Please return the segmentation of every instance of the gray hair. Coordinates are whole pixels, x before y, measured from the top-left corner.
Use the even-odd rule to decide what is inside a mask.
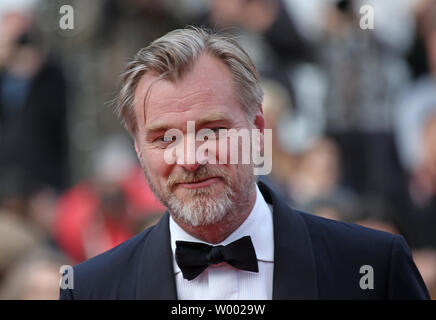
[[[263,93],[259,80],[257,69],[248,55],[236,41],[233,37],[203,28],[190,26],[186,28],[172,31],[154,41],[149,45],[138,52],[132,61],[128,63],[125,70],[121,76],[121,90],[116,100],[115,111],[122,123],[132,136],[136,135],[137,123],[134,108],[135,91],[139,81],[144,74],[149,71],[155,72],[159,75],[158,79],[166,79],[173,81],[181,78],[185,73],[191,69],[194,63],[201,53],[208,53],[219,59],[227,65],[232,75],[238,99],[251,124],[262,103]]]

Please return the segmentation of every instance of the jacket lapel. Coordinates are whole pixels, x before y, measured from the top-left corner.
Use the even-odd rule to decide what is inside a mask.
[[[311,241],[308,232],[307,227],[302,217],[287,206],[285,202],[277,197],[265,184],[259,181],[259,188],[267,202],[273,205],[274,245],[274,263],[273,286],[273,299],[281,300],[294,299],[318,299],[317,277]]]
[[[138,284],[136,292],[136,298],[147,300],[177,300],[177,294],[173,269],[172,252],[170,243],[169,224],[169,215],[167,211],[159,222],[150,232],[144,243],[141,254],[138,273]]]

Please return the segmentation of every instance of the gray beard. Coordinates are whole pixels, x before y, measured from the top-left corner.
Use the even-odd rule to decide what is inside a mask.
[[[224,192],[224,195],[218,198],[214,198],[213,191],[211,188],[204,188],[201,190],[189,190],[190,196],[190,200],[186,201],[181,201],[172,193],[169,197],[167,204],[169,210],[175,218],[194,227],[213,224],[220,221],[234,209],[234,203],[235,193],[227,185]]]
[[[238,178],[238,183],[235,187],[231,187],[231,181],[227,180],[224,190],[224,194],[220,197],[216,197],[212,187],[208,187],[194,190],[187,190],[190,200],[186,201],[181,201],[173,192],[169,191],[163,195],[158,192],[151,180],[145,165],[143,165],[145,175],[151,189],[156,197],[168,210],[171,215],[175,218],[194,227],[213,224],[219,222],[228,215],[234,213],[241,206],[247,205],[249,199],[236,199],[237,195],[249,195],[244,189],[248,191],[250,185],[254,184],[255,180],[252,171],[248,172],[244,170]]]

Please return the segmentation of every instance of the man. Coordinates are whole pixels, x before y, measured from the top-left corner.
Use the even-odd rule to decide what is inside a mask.
[[[261,108],[262,94],[256,69],[248,56],[233,39],[198,28],[187,28],[169,33],[140,51],[129,65],[122,79],[123,84],[118,102],[117,110],[134,141],[136,151],[149,183],[157,197],[169,209],[159,223],[111,250],[74,267],[74,281],[60,291],[60,299],[321,299],[342,298],[347,299],[428,298],[428,294],[402,237],[330,220],[292,210],[267,186],[255,180],[253,163],[212,160],[229,160],[232,149],[245,150],[239,140],[229,148],[211,147],[221,141],[229,142],[227,135],[219,136],[203,154],[197,152],[201,146],[197,140],[190,139],[189,122],[194,122],[196,135],[205,128],[210,132],[250,129],[261,132],[260,147],[262,152],[265,123]],[[172,130],[184,139],[167,133]],[[168,154],[176,157],[168,161]]]

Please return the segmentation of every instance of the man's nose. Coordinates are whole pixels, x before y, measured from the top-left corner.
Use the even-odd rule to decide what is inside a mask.
[[[195,136],[191,135],[193,136],[185,137],[184,142],[184,153],[183,158],[181,162],[177,162],[181,165],[180,166],[189,171],[193,172],[202,164],[198,161],[201,159],[197,159],[196,154],[197,147],[197,143],[195,139]]]
[[[181,164],[181,168],[182,167],[187,170],[193,172],[197,170],[197,169],[201,164],[197,162],[193,163],[195,164],[185,164],[187,163]]]

